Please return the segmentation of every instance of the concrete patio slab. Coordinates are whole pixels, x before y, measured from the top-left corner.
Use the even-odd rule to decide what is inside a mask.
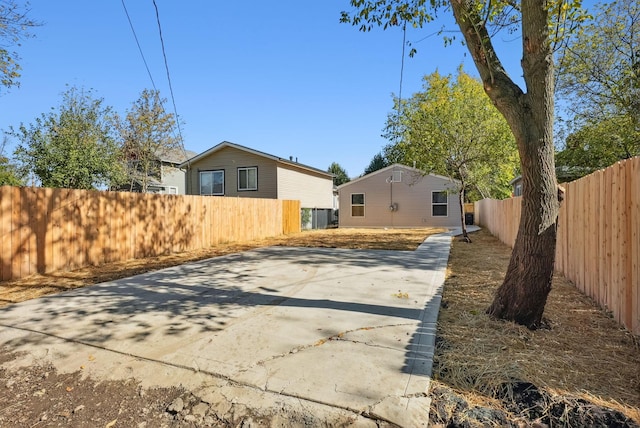
[[[293,411],[306,412],[313,406],[313,415],[332,426],[337,420],[357,426],[374,426],[378,420],[404,426],[427,426],[429,401],[426,395],[430,379],[438,311],[452,234],[432,235],[415,252],[270,247],[179,266],[29,301],[0,309],[0,346],[27,353],[18,365],[38,360],[51,361],[60,371],[82,371],[98,379],[138,378],[146,386],[182,385],[198,389],[203,397],[219,395],[212,403],[221,412],[230,412],[238,403],[264,413],[266,408],[289,406]]]

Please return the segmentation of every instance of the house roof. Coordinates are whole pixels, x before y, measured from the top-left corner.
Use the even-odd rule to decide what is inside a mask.
[[[362,176],[348,182],[342,184],[337,188],[338,190],[351,184],[356,183],[360,181],[368,178],[372,176],[382,174],[399,167],[404,169],[409,170],[421,175],[428,175],[433,177],[437,177],[442,179],[456,183],[459,183],[459,181],[451,178],[431,173],[428,173],[422,170],[404,165],[402,164],[396,163],[386,167],[368,174]]]
[[[181,149],[173,149],[165,151],[158,151],[156,154],[160,161],[175,164],[180,164],[197,155],[197,153],[192,151],[179,148]]]
[[[522,179],[522,175],[518,175],[508,183],[511,185],[512,185],[521,180]]]
[[[334,175],[326,171],[319,169],[288,159],[283,158],[263,152],[244,146],[226,141],[224,141],[219,144],[183,162],[178,166],[181,168],[188,167],[190,163],[195,162],[225,148],[229,147],[240,150],[278,162],[324,175],[331,179],[332,179]]]

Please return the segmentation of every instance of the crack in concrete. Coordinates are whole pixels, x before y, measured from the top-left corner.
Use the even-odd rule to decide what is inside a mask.
[[[294,393],[288,393],[283,390],[279,391],[273,391],[265,387],[264,389],[252,384],[236,380],[227,375],[199,368],[182,364],[165,361],[154,358],[145,357],[131,353],[117,350],[76,339],[71,338],[67,338],[53,334],[22,327],[4,325],[0,323],[0,327],[3,327],[25,331],[51,337],[65,342],[74,343],[109,352],[129,357],[135,360],[145,361],[188,371],[194,373],[200,373],[218,379],[226,381],[227,385],[247,389],[275,394],[350,412],[356,415],[364,417],[377,423],[381,421],[396,426],[394,422],[379,415],[373,414],[366,410],[362,410],[327,402],[309,397],[304,397]],[[340,336],[357,331],[378,329],[399,326],[415,325],[412,323],[401,323],[388,325],[358,328],[339,333],[328,338],[320,343],[294,348],[295,352],[284,353],[281,357],[309,348],[322,345],[328,340],[335,340],[334,337]],[[220,392],[227,402],[233,405],[237,404],[237,402]],[[281,356],[277,356],[264,360],[255,364],[262,364],[273,359],[279,358]]]
[[[394,348],[343,338],[345,335],[356,332],[361,331],[376,330],[385,328],[407,326],[414,326],[416,323],[401,323],[378,326],[368,326],[344,331],[325,338],[321,338],[312,344],[297,346],[284,353],[273,355],[267,358],[254,362],[249,368],[239,371],[243,373],[254,367],[263,365],[268,362],[287,357],[288,356],[312,348],[321,346],[330,341],[342,341],[374,347],[382,349],[388,349],[395,350]]]
[[[205,369],[201,370],[196,367],[189,366],[185,364],[174,363],[153,358],[146,357],[127,352],[117,350],[75,339],[62,337],[54,334],[38,331],[23,327],[11,326],[0,324],[0,327],[6,327],[47,336],[66,342],[78,344],[131,358],[135,360],[144,361],[187,371],[194,373],[199,373],[226,381],[228,385],[260,391],[279,394],[285,396],[289,396],[338,408],[342,407],[291,394],[263,389],[248,383],[236,380],[227,375],[211,371]],[[231,403],[235,402],[225,397]],[[345,407],[345,410],[354,411]]]

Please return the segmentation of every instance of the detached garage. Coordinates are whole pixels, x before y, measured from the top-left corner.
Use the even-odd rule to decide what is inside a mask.
[[[445,177],[433,174],[427,174],[420,170],[399,164],[395,164],[344,184],[338,187],[339,201],[339,227],[456,227],[460,225],[461,216],[457,190],[457,182]]]

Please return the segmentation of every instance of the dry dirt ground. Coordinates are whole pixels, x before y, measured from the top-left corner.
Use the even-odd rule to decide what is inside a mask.
[[[484,312],[503,276],[510,251],[487,232],[472,233],[473,244],[454,240],[439,320],[431,396],[430,426],[455,427],[494,426],[603,426],[626,427],[640,426],[640,341],[620,327],[607,313],[599,309],[562,277],[556,276],[545,314],[551,329],[533,331],[508,323],[490,320]],[[118,427],[270,426],[268,421],[220,420],[190,392],[181,388],[143,389],[134,378],[125,382],[98,382],[77,373],[59,373],[50,366],[33,366],[10,372],[0,366],[0,426],[39,427],[51,426]],[[63,273],[32,277],[0,285],[0,306],[72,288],[80,287],[178,264],[268,245],[276,245],[413,250],[434,230],[332,230],[305,232],[287,237],[218,247],[203,251],[124,262]],[[19,357],[7,349],[0,349],[0,363]],[[304,417],[295,425],[304,426]]]

